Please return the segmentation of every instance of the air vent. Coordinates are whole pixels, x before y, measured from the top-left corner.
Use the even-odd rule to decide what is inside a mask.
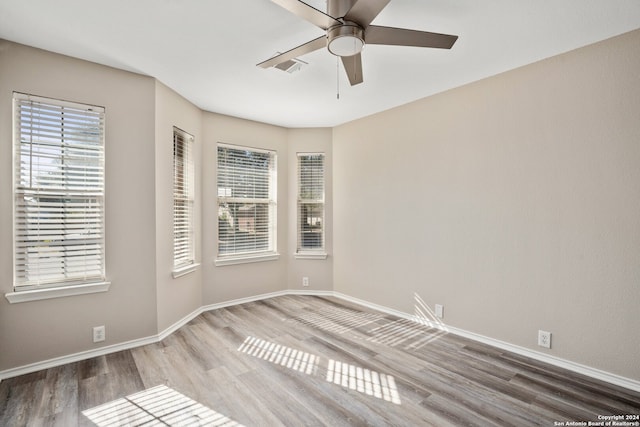
[[[290,73],[290,74],[301,70],[303,67],[309,64],[297,58],[293,58],[293,59],[277,64],[274,68]],[[281,53],[276,53],[277,56]]]

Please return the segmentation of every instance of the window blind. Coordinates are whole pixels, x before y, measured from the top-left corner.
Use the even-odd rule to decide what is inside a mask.
[[[317,250],[324,250],[324,154],[320,153],[312,154],[298,154],[298,237],[297,247],[298,251]]]
[[[217,183],[218,195],[218,256],[248,254],[264,252],[274,252],[276,241],[275,233],[276,225],[276,156],[275,152],[219,144],[217,153],[218,157]]]
[[[173,208],[174,256],[174,271],[192,265],[195,261],[194,224],[194,170],[193,147],[194,140],[193,136],[179,129],[174,127],[173,136],[173,155],[174,173],[173,196],[174,204]]]
[[[105,113],[104,108],[14,93],[14,139],[15,143],[14,216],[14,286],[16,290],[105,281],[104,231],[104,145]]]

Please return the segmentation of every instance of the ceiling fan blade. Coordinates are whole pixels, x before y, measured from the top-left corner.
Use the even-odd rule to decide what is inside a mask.
[[[340,24],[340,21],[337,20],[323,12],[301,1],[295,0],[270,0],[294,14],[324,30],[332,26]]]
[[[300,56],[314,51],[323,48],[327,46],[327,40],[326,36],[322,36],[309,42],[303,44],[286,52],[275,56],[256,65],[264,68],[268,68],[279,64]]]
[[[360,53],[352,56],[345,57],[341,57],[343,65],[350,82],[351,86],[353,86],[363,82],[362,62]]]
[[[458,36],[399,28],[376,26],[369,26],[365,32],[365,38],[366,44],[393,45],[422,47],[450,49],[458,38]]]
[[[375,18],[386,6],[391,0],[360,0],[355,2],[352,8],[348,11],[344,17],[345,20],[355,22],[365,29],[366,29]]]

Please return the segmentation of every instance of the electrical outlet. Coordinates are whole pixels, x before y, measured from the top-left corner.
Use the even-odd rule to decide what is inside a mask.
[[[105,341],[106,335],[105,330],[105,326],[104,325],[100,326],[93,327],[93,342],[100,342]]]
[[[549,348],[550,350],[551,346],[551,332],[550,332],[539,330],[538,333],[538,345],[542,347]]]
[[[443,312],[444,308],[443,305],[439,304],[435,304],[435,316],[439,318],[443,318]]]
[[[303,277],[302,280],[302,286],[306,287],[309,286],[309,278],[307,277]]]

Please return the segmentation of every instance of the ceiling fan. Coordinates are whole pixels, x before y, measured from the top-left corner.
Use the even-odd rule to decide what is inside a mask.
[[[365,44],[380,45],[394,45],[450,49],[459,36],[398,28],[369,25],[391,0],[327,0],[327,14],[301,1],[295,0],[270,0],[285,9],[326,31],[326,35],[317,38],[262,62],[257,65],[263,68],[278,67],[285,63],[293,61],[297,57],[327,47],[330,53],[340,57],[350,82],[352,86],[363,82],[361,52]]]

